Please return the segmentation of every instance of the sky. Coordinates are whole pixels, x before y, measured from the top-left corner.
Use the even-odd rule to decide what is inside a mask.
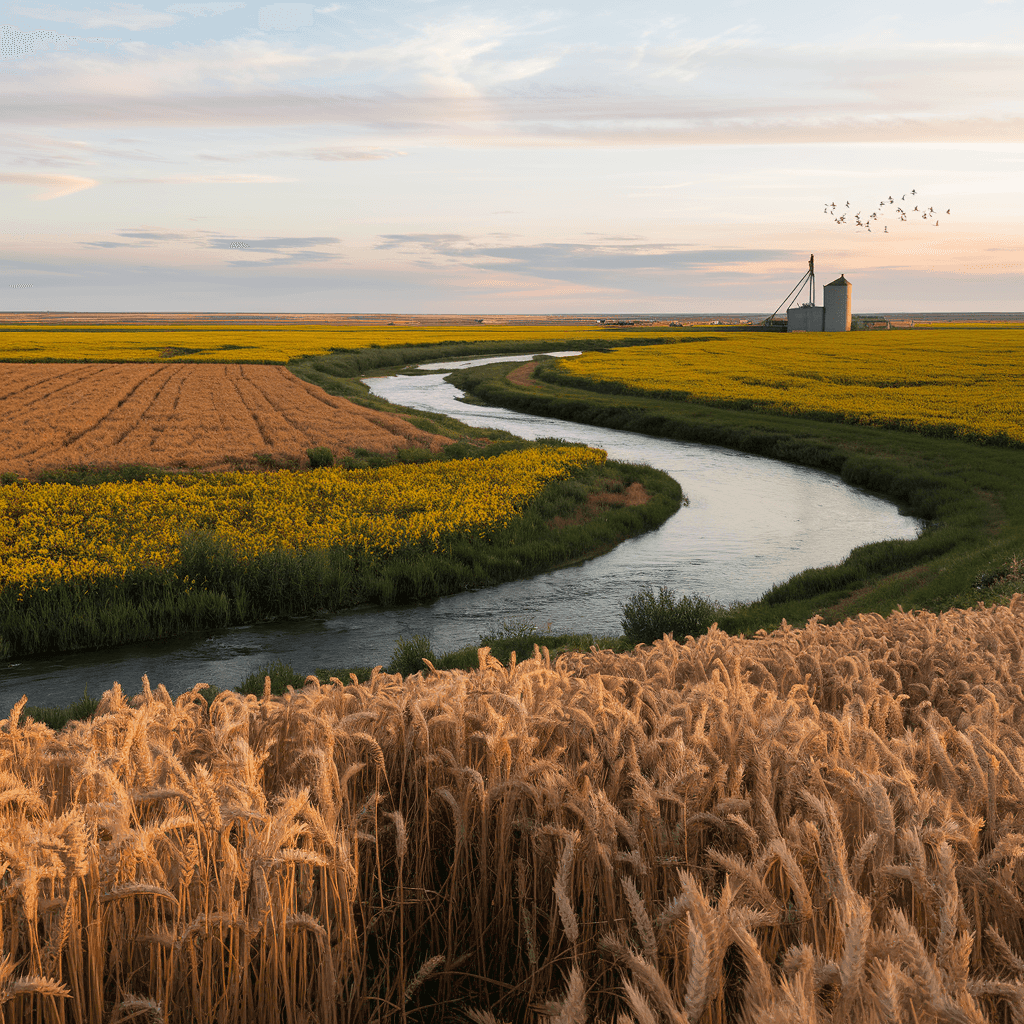
[[[701,6],[676,2],[371,0],[355,3],[256,3],[232,0],[154,3],[0,2],[0,207],[2,310],[496,314],[771,313],[801,277],[813,252],[819,287],[842,273],[852,282],[853,312],[1022,311],[1024,301],[1024,0],[868,0],[848,5],[726,0]]]

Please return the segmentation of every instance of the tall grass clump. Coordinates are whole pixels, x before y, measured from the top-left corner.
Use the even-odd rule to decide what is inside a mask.
[[[667,634],[684,639],[688,636],[699,636],[706,632],[725,610],[719,604],[699,595],[684,595],[677,600],[672,590],[662,585],[657,596],[649,585],[638,590],[624,603],[621,624],[624,637],[632,644],[649,644]]]
[[[333,452],[329,447],[323,446],[315,446],[307,449],[306,454],[311,468],[320,468],[333,466],[335,463],[335,457]]]
[[[417,634],[407,639],[400,636],[388,667],[388,672],[409,675],[425,670],[424,659],[434,662],[438,660],[433,650],[429,637],[422,634]]]

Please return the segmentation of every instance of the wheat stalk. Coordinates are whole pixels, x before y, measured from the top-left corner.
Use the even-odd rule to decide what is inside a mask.
[[[58,998],[70,998],[71,994],[66,985],[52,978],[36,975],[25,975],[9,980],[6,987],[0,995],[0,1004],[4,1003],[21,995],[35,994],[43,997]]]
[[[658,949],[653,926],[643,901],[632,879],[628,877],[623,877],[622,884],[633,919],[641,938],[645,954],[652,962],[657,962],[658,956]]]
[[[577,916],[573,908],[569,890],[569,879],[576,845],[581,837],[579,832],[574,830],[566,835],[562,850],[554,883],[554,892],[562,926],[570,942],[575,945],[579,938],[579,928]]]

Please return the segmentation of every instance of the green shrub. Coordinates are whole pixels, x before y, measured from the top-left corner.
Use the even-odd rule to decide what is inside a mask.
[[[678,601],[674,597],[674,592],[666,587],[661,587],[656,597],[651,586],[646,586],[633,594],[623,606],[623,617],[621,621],[624,637],[632,644],[652,643],[668,632],[680,643],[689,635],[696,637],[705,633],[720,616],[722,610],[719,605],[699,595],[683,595]]]
[[[55,731],[60,731],[69,721],[86,720],[92,716],[100,703],[98,699],[89,697],[86,691],[83,691],[83,699],[66,707],[52,707],[26,706],[23,711],[23,716],[45,724]]]
[[[242,684],[235,689],[239,692],[253,694],[261,698],[264,691],[265,679],[268,675],[271,679],[271,693],[278,696],[283,695],[290,684],[297,690],[304,688],[306,676],[300,673],[287,663],[277,660],[259,666],[248,674]],[[203,691],[204,696],[210,691]]]
[[[330,467],[334,465],[335,461],[333,452],[327,446],[315,446],[308,449],[306,453],[307,457],[312,468]]]
[[[438,659],[433,650],[429,638],[422,634],[418,634],[406,640],[400,636],[391,661],[387,668],[388,673],[399,673],[403,676],[412,675],[424,669],[423,659],[425,658],[436,664]]]
[[[7,471],[0,473],[0,485],[6,485],[15,484],[19,478],[17,472]]]

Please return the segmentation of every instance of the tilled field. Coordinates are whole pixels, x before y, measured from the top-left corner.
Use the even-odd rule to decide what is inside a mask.
[[[0,470],[32,475],[46,469],[75,465],[144,464],[163,468],[228,469],[256,464],[256,455],[269,455],[276,461],[303,457],[307,447],[324,445],[340,456],[359,448],[383,453],[414,446],[438,450],[447,440],[418,429],[399,418],[363,408],[302,381],[280,366],[221,364],[148,364],[6,363],[0,383],[0,414],[6,427],[0,435]]]

